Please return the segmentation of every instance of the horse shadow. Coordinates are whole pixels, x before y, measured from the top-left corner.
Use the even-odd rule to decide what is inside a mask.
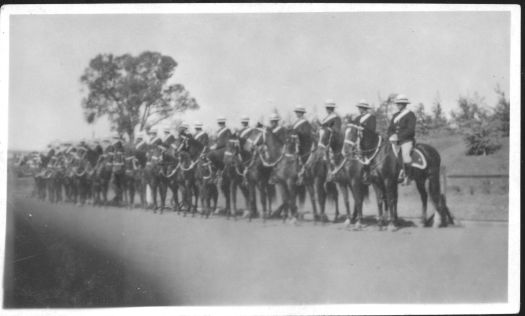
[[[378,216],[370,215],[368,216],[364,216],[361,220],[362,225],[367,226],[379,226],[379,221],[377,217]],[[396,224],[397,228],[400,229],[404,228],[417,227],[417,225],[411,220],[404,219],[402,218],[398,218]],[[347,218],[346,215],[341,215],[336,219],[335,223],[341,223],[345,222]],[[355,224],[355,220],[351,220],[351,224]]]

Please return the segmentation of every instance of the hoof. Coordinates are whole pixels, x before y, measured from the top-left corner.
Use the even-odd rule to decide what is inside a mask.
[[[393,232],[397,231],[399,228],[395,225],[391,223],[388,226],[388,231]]]

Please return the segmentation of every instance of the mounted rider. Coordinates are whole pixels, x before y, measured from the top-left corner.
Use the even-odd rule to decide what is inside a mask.
[[[226,126],[226,118],[222,117],[218,117],[217,121],[219,128],[216,133],[216,144],[212,145],[210,149],[215,150],[224,148],[227,144],[232,135],[232,133],[230,129]]]
[[[324,127],[330,128],[333,132],[337,134],[340,130],[341,129],[342,121],[341,117],[334,111],[336,104],[332,99],[329,99],[325,101],[325,107],[327,114],[323,119],[320,124]]]
[[[252,129],[253,131],[253,128],[249,126],[249,121],[250,121],[249,117],[245,116],[244,115],[241,119],[241,127],[240,129],[236,131],[235,135],[239,138],[245,138]]]
[[[377,137],[376,126],[376,119],[375,115],[371,112],[372,108],[366,100],[362,99],[357,105],[360,114],[353,120],[353,124],[354,124],[362,128],[362,135],[359,149],[363,152],[367,153],[371,150],[370,146],[373,141]],[[363,170],[363,182],[369,183],[370,169],[365,167]]]
[[[285,128],[281,125],[279,124],[280,120],[279,114],[275,113],[270,116],[270,129],[271,131],[282,144],[284,145],[286,141],[286,133]]]
[[[164,131],[163,144],[161,145],[165,148],[163,149],[166,150],[175,142],[175,137],[172,133],[170,128],[165,128]]]
[[[340,116],[334,111],[336,104],[334,100],[330,99],[329,99],[325,101],[325,107],[327,114],[325,118],[321,121],[321,126],[327,128],[331,131],[334,138],[338,136],[341,129],[342,124],[342,120]]]
[[[306,110],[303,106],[299,105],[295,107],[294,111],[296,115],[296,119],[291,126],[291,130],[298,136],[299,142],[299,151],[301,155],[301,162],[304,164],[308,158],[308,155],[304,154],[310,150],[309,145],[311,144],[307,144],[308,140],[312,141],[311,140],[313,135],[313,129],[312,125],[308,122],[304,116],[306,112]]]
[[[162,140],[158,135],[156,130],[151,130],[148,132],[149,136],[148,144],[151,146],[157,146],[162,144]]]
[[[142,134],[138,134],[135,139],[134,150],[137,151],[146,151],[147,146],[147,142],[145,138]]]
[[[412,163],[411,152],[415,142],[415,135],[416,117],[414,113],[407,108],[407,105],[410,104],[409,99],[404,94],[399,94],[396,98],[394,102],[398,107],[398,112],[393,115],[388,131],[388,136],[394,147],[396,154],[399,153],[399,149],[401,149],[402,169],[399,176],[399,180],[405,185],[410,184],[411,178],[410,172]]]
[[[203,127],[203,123],[201,122],[196,122],[194,125],[195,133],[193,137],[196,140],[202,144],[203,146],[208,147],[209,145],[209,137],[207,133],[202,129]]]

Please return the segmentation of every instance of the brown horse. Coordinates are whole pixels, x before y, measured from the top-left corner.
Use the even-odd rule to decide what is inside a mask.
[[[223,179],[228,179],[228,183],[229,187],[227,191],[230,195],[226,199],[231,201],[232,209],[228,211],[235,217],[237,213],[237,191],[239,188],[244,197],[246,202],[246,209],[249,209],[249,199],[247,186],[244,182],[244,175],[239,166],[239,161],[242,160],[240,148],[240,143],[239,139],[233,138],[226,143],[226,150],[224,153],[224,167],[221,173]]]
[[[238,170],[242,172],[244,185],[247,187],[248,195],[248,205],[249,213],[248,220],[258,217],[257,204],[257,189],[259,192],[260,200],[262,208],[262,218],[264,222],[271,213],[271,205],[275,197],[275,186],[269,183],[272,167],[268,167],[264,165],[260,155],[261,145],[263,145],[263,135],[266,131],[261,128],[253,128],[239,137],[240,155],[234,155],[238,158],[236,161]]]
[[[263,133],[263,140],[264,146],[258,153],[263,166],[272,168],[272,172],[270,176],[270,181],[276,184],[279,189],[282,201],[282,205],[278,208],[282,213],[283,221],[290,217],[291,221],[295,223],[298,217],[297,197],[304,204],[304,190],[299,190],[298,180],[301,164],[298,157],[299,152],[298,148],[299,144],[297,136],[288,131],[283,144],[267,127]]]
[[[185,205],[183,213],[186,217],[187,211],[191,211],[193,216],[195,216],[197,212],[199,197],[199,189],[196,177],[196,168],[203,154],[205,149],[204,145],[191,137],[185,136],[182,139],[182,145],[178,154],[180,162],[180,168],[183,186],[182,201]],[[192,204],[192,197],[194,197],[194,201]]]
[[[354,220],[356,229],[362,228],[362,209],[363,201],[367,199],[369,194],[368,185],[363,182],[362,176],[364,167],[356,158],[355,145],[350,138],[350,130],[346,127],[341,128],[341,137],[337,138],[340,143],[337,147],[342,149],[336,152],[330,151],[330,160],[331,164],[328,177],[328,181],[335,181],[338,185],[339,190],[342,192],[346,211],[346,219],[345,223],[348,227]],[[349,189],[352,194],[354,201],[354,209],[351,217],[350,214]],[[337,221],[339,215],[337,211],[333,221]]]
[[[364,168],[368,168],[370,173],[370,179],[374,187],[376,193],[380,226],[388,222],[391,229],[397,229],[398,219],[397,205],[398,197],[398,178],[401,167],[401,163],[391,144],[387,141],[382,136],[376,135],[368,140],[362,138],[361,128],[357,126],[349,124],[348,129],[348,140],[355,145],[355,149],[357,152],[358,161],[362,164]],[[436,149],[429,145],[425,144],[417,144],[415,147],[421,151],[425,155],[427,162],[427,167],[422,170],[414,168],[410,172],[415,181],[422,200],[422,213],[421,222],[425,226],[431,223],[427,217],[427,202],[428,194],[426,190],[425,185],[428,179],[430,197],[439,219],[434,219],[434,225],[442,227],[454,223],[453,218],[440,191],[440,165],[441,159],[439,154]],[[389,218],[385,221],[383,214],[383,205],[388,213]]]
[[[318,140],[316,144],[314,141],[314,147],[307,160],[304,164],[300,172],[300,176],[301,182],[313,184],[319,205],[320,214],[317,214],[314,206],[314,221],[320,221],[325,222],[329,219],[325,213],[326,200],[330,199],[335,203],[336,214],[339,214],[338,196],[337,185],[332,181],[328,181],[328,177],[330,165],[329,156],[330,151],[336,152],[340,150],[339,143],[330,129],[325,127],[321,127],[318,132]]]
[[[202,211],[202,216],[208,218],[213,212],[217,208],[218,194],[216,171],[213,170],[211,161],[205,161],[203,158],[197,165],[196,173],[196,177],[200,195]]]

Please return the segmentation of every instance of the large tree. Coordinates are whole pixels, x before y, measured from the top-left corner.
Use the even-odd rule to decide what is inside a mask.
[[[82,101],[85,118],[88,123],[94,123],[99,117],[107,116],[111,124],[111,129],[120,135],[127,134],[130,140],[134,139],[135,129],[141,130],[153,126],[175,114],[199,107],[197,102],[181,84],[174,84],[168,82],[174,73],[177,63],[172,57],[163,55],[159,53],[146,51],[137,56],[133,56],[128,54],[117,56],[110,54],[100,54],[91,60],[80,79],[82,84],[87,88],[87,94]]]

